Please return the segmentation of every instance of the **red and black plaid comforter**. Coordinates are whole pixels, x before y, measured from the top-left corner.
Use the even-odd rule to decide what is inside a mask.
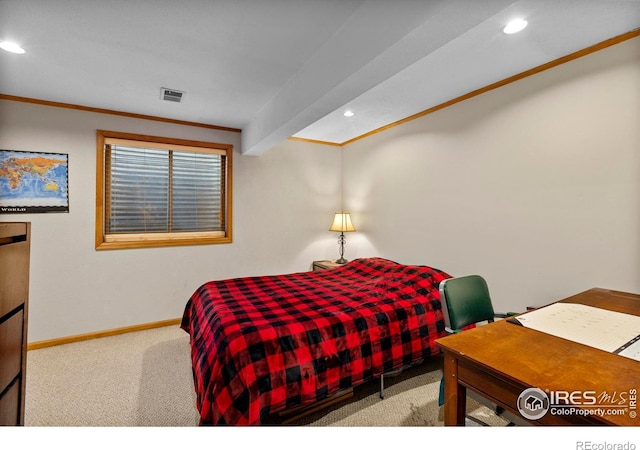
[[[339,268],[282,275],[238,278],[204,283],[187,302],[181,327],[190,334],[194,381],[201,424],[261,424],[272,414],[291,407],[313,403],[341,390],[368,381],[381,374],[429,357],[439,351],[433,340],[444,335],[444,325],[438,290],[440,281],[451,276],[439,270],[425,266],[409,266],[379,258],[357,259]]]

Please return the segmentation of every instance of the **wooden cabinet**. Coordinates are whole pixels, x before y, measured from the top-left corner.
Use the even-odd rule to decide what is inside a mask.
[[[0,222],[0,425],[24,425],[25,388],[27,336],[27,320],[29,281],[30,239],[30,223]]]
[[[334,261],[336,260],[320,260],[316,261],[313,261],[312,265],[312,269],[313,271],[329,269],[342,266],[344,264],[340,264],[336,262]]]

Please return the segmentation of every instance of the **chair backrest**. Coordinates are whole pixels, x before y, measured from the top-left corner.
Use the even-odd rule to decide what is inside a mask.
[[[445,323],[446,327],[456,332],[469,325],[485,321],[493,321],[495,315],[486,281],[478,275],[465,276],[447,279],[441,282],[439,286],[441,301],[444,311]]]

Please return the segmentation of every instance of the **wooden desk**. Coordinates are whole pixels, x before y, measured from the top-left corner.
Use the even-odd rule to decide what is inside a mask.
[[[493,323],[442,338],[436,341],[444,353],[445,399],[444,411],[446,425],[464,425],[466,404],[466,389],[468,388],[522,418],[517,406],[518,397],[526,388],[539,388],[546,392],[595,392],[598,397],[604,393],[610,396],[607,404],[627,405],[624,415],[609,415],[587,414],[592,409],[587,405],[577,406],[577,412],[571,415],[551,414],[551,409],[543,417],[529,422],[544,425],[593,425],[598,424],[635,426],[640,425],[640,419],[635,414],[640,411],[640,404],[635,403],[634,397],[636,390],[640,390],[640,362],[501,320]],[[583,304],[609,310],[640,316],[640,295],[595,288],[560,301]]]

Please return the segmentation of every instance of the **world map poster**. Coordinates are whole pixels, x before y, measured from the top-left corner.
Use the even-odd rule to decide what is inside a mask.
[[[0,150],[0,213],[32,213],[69,212],[68,179],[68,154],[63,154],[4,150]]]

